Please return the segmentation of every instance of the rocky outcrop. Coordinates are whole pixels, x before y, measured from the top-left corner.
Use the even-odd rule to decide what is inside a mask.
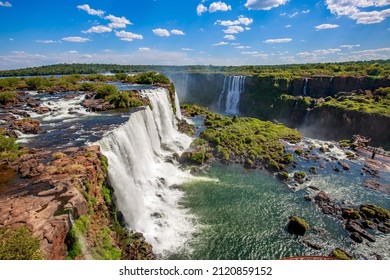
[[[299,235],[303,236],[309,228],[309,224],[303,219],[299,217],[295,216],[293,216],[289,218],[289,223],[288,221],[287,229],[290,233]]]
[[[63,157],[52,160],[52,154],[47,151],[33,151],[11,165],[20,173],[19,179],[14,179],[13,184],[0,193],[0,227],[18,227],[25,224],[32,232],[33,236],[40,240],[40,245],[46,259],[64,259],[67,254],[66,237],[72,225],[71,217],[76,218],[89,212],[89,206],[83,194],[84,182],[88,181],[92,186],[97,186],[105,175],[101,165],[99,146],[85,148],[75,148],[64,152]]]
[[[112,109],[113,107],[109,102],[102,99],[86,99],[82,101],[82,105],[87,108],[91,111],[93,112],[98,111],[106,111]]]
[[[28,118],[24,118],[26,119],[16,120],[11,123],[11,128],[15,130],[18,130],[23,133],[30,134],[36,134],[43,133],[43,131],[40,127],[40,122],[37,120],[32,119]]]

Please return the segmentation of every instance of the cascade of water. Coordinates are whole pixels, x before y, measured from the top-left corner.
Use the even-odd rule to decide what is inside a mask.
[[[227,114],[239,114],[239,106],[240,96],[243,91],[244,93],[245,81],[245,76],[226,76],[224,81],[224,85],[223,90],[220,95],[218,104],[220,111],[224,110]],[[222,108],[224,99],[226,99],[225,108]]]
[[[129,121],[99,141],[104,155],[108,157],[109,167],[109,180],[115,190],[115,194],[120,211],[124,214],[125,219],[131,229],[143,232],[148,242],[152,243],[155,253],[162,254],[172,251],[181,246],[189,239],[194,229],[191,223],[191,215],[184,209],[179,206],[179,202],[185,193],[174,186],[182,183],[192,177],[188,173],[179,169],[173,154],[179,154],[190,145],[192,139],[178,132],[176,128],[175,117],[172,111],[172,107],[167,96],[167,92],[163,89],[155,89],[153,90],[144,90],[140,93],[150,100],[153,110],[148,107],[131,114]],[[181,111],[179,106],[176,111]]]
[[[306,96],[307,94],[307,88],[308,82],[308,78],[305,78],[305,80],[303,90],[303,96]]]
[[[179,100],[176,90],[175,93],[175,106],[176,110],[175,114],[177,119],[179,119],[179,120],[183,118],[182,113],[181,115],[180,104]]]

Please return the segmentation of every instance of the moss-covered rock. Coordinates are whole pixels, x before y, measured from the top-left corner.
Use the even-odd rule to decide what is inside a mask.
[[[309,228],[310,227],[309,225],[304,219],[297,216],[293,216],[289,218],[289,223],[288,221],[287,229],[290,233],[303,236]]]
[[[382,221],[386,221],[384,220],[390,219],[390,211],[384,208],[377,206],[373,204],[362,204],[360,207],[360,211],[365,214],[368,218],[376,218]]]
[[[353,260],[354,258],[345,251],[344,250],[340,248],[337,248],[333,250],[330,256],[336,258],[336,259],[345,260]]]

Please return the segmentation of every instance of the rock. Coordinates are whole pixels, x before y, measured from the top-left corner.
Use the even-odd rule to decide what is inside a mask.
[[[290,217],[287,227],[287,229],[290,233],[299,235],[303,236],[309,228],[309,224],[303,219],[299,217],[295,216],[291,216],[293,217]]]
[[[105,111],[109,110],[113,108],[111,104],[108,102],[102,99],[85,99],[82,101],[82,105],[87,108],[91,111],[93,112],[96,111]]]
[[[352,221],[348,221],[345,226],[346,229],[351,232],[355,232],[364,238],[370,241],[370,242],[374,242],[376,241],[375,237],[368,233],[362,228],[360,224],[357,223]]]
[[[11,127],[13,129],[15,129],[27,134],[39,134],[43,132],[43,131],[40,127],[40,122],[37,120],[26,118],[27,119],[16,120],[12,122]]]
[[[49,112],[52,110],[48,107],[44,106],[41,106],[37,107],[33,110],[37,113],[40,114],[44,114]]]
[[[340,169],[336,166],[332,166],[332,169],[336,172],[340,172]]]
[[[350,170],[350,167],[347,163],[339,161],[338,164],[343,167],[343,170]]]
[[[340,248],[335,248],[337,249],[334,249],[330,255],[331,256],[338,259],[345,260],[351,260],[354,258],[344,250]]]
[[[312,167],[311,166],[309,170],[310,172],[311,173],[315,175],[317,174],[317,168],[313,166]]]
[[[378,219],[378,221],[385,221],[390,220],[390,211],[384,208],[377,206],[373,204],[362,204],[360,207],[360,211],[364,213],[367,217],[371,218]]]
[[[378,191],[388,194],[390,194],[390,186],[389,184],[385,184],[375,180],[371,179],[368,179],[364,181],[364,186],[367,188]]]
[[[351,219],[355,220],[356,219],[360,219],[361,217],[361,216],[358,210],[353,209],[349,208],[345,208],[343,209],[342,210],[342,216],[346,219]]]
[[[39,162],[35,159],[31,159],[29,160],[24,161],[20,164],[18,172],[19,171],[21,173],[22,177],[26,177],[30,178],[38,176],[45,170],[45,166],[41,163]]]
[[[320,192],[316,195],[314,199],[317,201],[326,202],[330,202],[330,197],[324,192],[322,191]]]
[[[316,250],[320,250],[323,249],[323,246],[319,245],[320,244],[312,243],[312,242],[307,240],[303,240],[302,242],[309,247]]]
[[[350,238],[356,242],[358,243],[362,243],[363,241],[362,237],[358,234],[358,233],[355,232],[351,233]]]
[[[304,198],[305,200],[310,202],[311,200],[312,202],[312,198],[308,195],[305,195]]]
[[[383,226],[378,226],[378,230],[383,233],[385,234],[389,234],[390,232],[390,228]]]
[[[320,189],[314,186],[309,186],[308,188],[316,191],[320,191],[318,190]]]

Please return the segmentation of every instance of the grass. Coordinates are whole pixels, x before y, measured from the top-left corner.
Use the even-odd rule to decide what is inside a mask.
[[[383,96],[384,95],[374,94],[375,95],[357,94],[349,96],[339,96],[336,98],[328,98],[320,105],[326,107],[334,107],[349,111],[356,111],[365,113],[370,114],[375,114],[390,117],[390,92]],[[381,88],[379,92],[385,92],[386,94],[388,88]]]
[[[16,93],[11,91],[2,91],[4,92],[0,92],[0,104],[4,105],[15,100],[17,97]]]
[[[206,129],[200,134],[200,138],[206,141],[208,147],[215,156],[223,161],[232,161],[238,163],[251,163],[251,165],[259,166],[265,164],[268,169],[276,171],[284,169],[284,164],[290,164],[293,160],[293,154],[287,154],[283,146],[279,140],[284,139],[291,142],[296,142],[300,140],[301,136],[296,130],[290,129],[282,125],[275,124],[271,122],[265,122],[254,118],[224,117],[220,115],[211,113],[197,106],[184,105],[183,112],[189,116],[202,115],[206,115],[205,122]],[[207,153],[206,149],[203,153]]]
[[[5,136],[0,133],[0,160],[11,161],[13,161],[17,159],[22,152],[19,148],[19,146],[16,142],[16,139],[13,137],[9,137]]]

